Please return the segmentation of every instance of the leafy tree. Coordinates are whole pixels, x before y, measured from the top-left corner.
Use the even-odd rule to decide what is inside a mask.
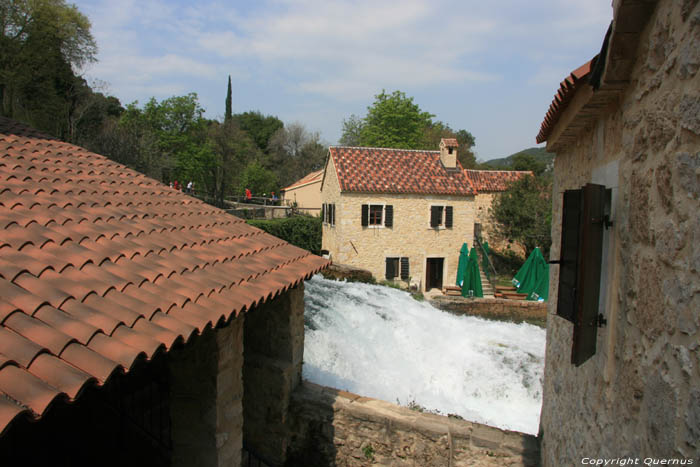
[[[4,1],[0,2],[0,92],[0,112],[6,116],[25,121],[42,130],[64,138],[69,137],[70,115],[79,100],[76,96],[80,93],[81,83],[74,73],[86,63],[94,61],[97,48],[90,32],[90,21],[74,7],[62,0]]]
[[[234,115],[234,119],[242,130],[246,131],[261,151],[268,152],[270,140],[275,133],[284,127],[283,122],[274,116],[265,116],[258,111],[254,112],[246,112]]]
[[[536,159],[533,155],[522,152],[515,154],[512,158],[512,162],[511,166],[513,170],[526,171],[531,171],[538,177],[544,174],[547,167],[546,163]]]
[[[527,258],[535,247],[540,247],[545,257],[548,257],[551,243],[551,181],[546,178],[539,178],[527,176],[522,178],[511,184],[508,190],[498,195],[495,199],[490,210],[490,215],[493,221],[494,234],[498,237],[516,241],[523,244]]]
[[[423,130],[432,124],[432,114],[423,111],[413,101],[413,97],[407,97],[402,91],[395,91],[390,95],[383,91],[375,97],[375,102],[369,108],[360,131],[360,143],[364,146],[415,149],[420,149],[423,144]]]
[[[272,191],[278,191],[279,187],[279,182],[276,174],[270,170],[266,169],[257,162],[250,162],[242,172],[239,183],[239,193],[243,193],[246,188],[251,190],[257,196],[261,196],[264,194],[269,196]]]
[[[259,158],[259,151],[250,137],[244,131],[240,129],[235,121],[221,124],[215,122],[209,126],[208,143],[212,151],[200,165],[203,171],[203,185],[208,193],[214,196],[218,205],[223,206],[225,197],[234,193],[244,177],[246,165],[252,160]]]

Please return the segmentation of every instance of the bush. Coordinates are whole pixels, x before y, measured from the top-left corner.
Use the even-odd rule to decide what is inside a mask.
[[[282,219],[262,220],[248,220],[247,223],[261,229],[270,234],[280,238],[294,245],[307,250],[319,256],[321,249],[322,223],[321,217],[301,216],[296,216]]]

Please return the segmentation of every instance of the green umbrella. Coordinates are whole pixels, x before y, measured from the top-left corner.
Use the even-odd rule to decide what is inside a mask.
[[[468,262],[467,263],[466,272],[462,286],[462,297],[483,297],[483,292],[481,284],[481,277],[479,271],[477,249],[473,247],[470,253]]]
[[[544,275],[548,277],[548,265],[544,259],[540,250],[536,247],[521,268],[517,273],[512,281],[520,293],[530,294],[537,289],[539,284],[541,292],[543,285],[542,283]],[[541,295],[538,291],[540,297]]]
[[[549,265],[545,263],[545,268],[544,272],[540,277],[537,282],[532,292],[528,295],[527,300],[534,301],[548,301],[549,281]]]
[[[466,271],[467,264],[469,256],[469,249],[467,243],[463,243],[463,244],[460,250],[459,260],[457,272],[456,285],[461,287],[463,282]]]

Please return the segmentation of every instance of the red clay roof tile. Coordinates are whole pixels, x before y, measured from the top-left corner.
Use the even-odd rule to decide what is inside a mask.
[[[96,154],[45,135],[21,124],[0,116],[0,436],[18,416],[40,417],[53,401],[75,399],[87,384],[103,384],[114,374],[129,370],[137,360],[149,358],[159,351],[199,333],[289,289],[327,265],[327,261],[269,235],[228,214]],[[455,188],[441,180],[436,186]]]
[[[499,192],[507,190],[509,185],[513,182],[525,176],[533,176],[532,171],[509,171],[487,170],[477,170],[465,169],[465,173],[472,183],[475,188],[478,192]]]
[[[440,161],[440,151],[432,151],[377,148],[355,147],[330,147],[329,152],[336,170],[341,191],[346,192],[413,194],[431,194],[464,196],[476,194],[471,184],[465,176],[461,165],[457,161],[457,169],[451,170],[445,168]]]

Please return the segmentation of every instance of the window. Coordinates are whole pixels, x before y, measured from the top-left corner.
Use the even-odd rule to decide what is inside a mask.
[[[323,223],[333,226],[335,225],[335,203],[324,203],[322,206],[322,212],[321,216],[323,220]]]
[[[386,265],[385,279],[389,280],[393,280],[399,277],[403,280],[409,280],[409,258],[405,257],[388,257],[385,259]]]
[[[430,221],[430,227],[438,229],[441,228],[453,228],[453,206],[431,206]]]
[[[393,227],[393,205],[367,204],[363,204],[361,214],[361,226],[380,227]]]
[[[560,259],[551,263],[560,264],[558,290],[557,315],[574,323],[571,363],[579,366],[596,353],[597,329],[603,321],[599,311],[599,300],[604,228],[609,228],[612,224],[609,220],[611,192],[602,185],[588,184],[581,189],[564,191],[563,202]]]

